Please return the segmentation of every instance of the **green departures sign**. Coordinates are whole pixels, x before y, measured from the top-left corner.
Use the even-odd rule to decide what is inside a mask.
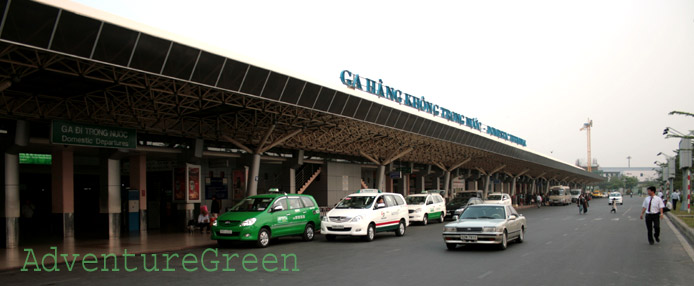
[[[95,125],[80,124],[64,121],[54,120],[52,123],[51,136],[51,141],[53,144],[76,145],[110,148],[121,148],[132,149],[136,148],[137,139],[135,129],[99,126]]]
[[[19,164],[28,164],[47,165],[51,165],[52,163],[52,155],[50,154],[46,154],[24,153],[19,153]]]

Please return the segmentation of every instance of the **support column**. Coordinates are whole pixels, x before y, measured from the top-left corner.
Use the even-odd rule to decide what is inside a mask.
[[[516,187],[517,177],[514,176],[512,181],[511,190],[510,189],[511,194],[509,195],[513,196],[516,195]]]
[[[291,194],[295,194],[296,192],[296,169],[294,168],[289,168],[289,190]]]
[[[120,160],[108,158],[107,161],[107,175],[107,209],[109,221],[109,238],[119,238],[120,234],[121,220],[120,221],[121,207],[121,190],[120,167]]]
[[[486,199],[489,191],[490,182],[491,178],[491,175],[486,175],[485,185],[483,195],[484,199]]]
[[[70,238],[74,237],[74,174],[73,151],[70,149],[60,147],[52,152],[52,164],[51,168],[52,178],[52,212],[56,214],[62,214],[63,234],[64,238]]]
[[[18,164],[19,166],[18,154],[4,153],[5,197],[5,209],[6,231],[6,243],[5,247],[9,249],[18,248],[19,230],[18,219],[20,215],[19,186],[19,177]]]
[[[377,173],[376,183],[377,189],[382,190],[380,191],[385,191],[386,186],[385,183],[385,165],[379,165]]]
[[[146,174],[146,154],[142,153],[134,155],[130,157],[130,187],[139,190],[139,224],[141,233],[147,233],[147,207]]]
[[[249,185],[249,187],[247,191],[247,196],[257,195],[258,180],[260,163],[260,154],[253,154],[252,160],[251,173],[249,180],[250,180]]]
[[[450,177],[451,173],[450,171],[446,171],[444,177],[444,184],[445,196],[443,197],[450,197],[450,189],[451,181]]]

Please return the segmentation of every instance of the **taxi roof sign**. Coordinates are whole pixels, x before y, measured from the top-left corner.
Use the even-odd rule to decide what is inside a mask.
[[[277,188],[270,188],[268,191],[268,192],[273,193],[279,193],[279,189]]]
[[[361,189],[356,193],[381,193],[381,191],[377,189]]]

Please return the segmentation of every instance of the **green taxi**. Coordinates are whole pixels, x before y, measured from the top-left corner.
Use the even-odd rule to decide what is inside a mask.
[[[212,226],[211,240],[217,240],[219,246],[226,246],[232,241],[255,241],[258,247],[267,247],[271,239],[284,236],[302,236],[304,241],[313,240],[316,229],[320,229],[320,211],[314,198],[310,195],[290,194],[265,194],[248,197],[217,218]]]

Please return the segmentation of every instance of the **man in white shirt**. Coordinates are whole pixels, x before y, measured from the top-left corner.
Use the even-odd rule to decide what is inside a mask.
[[[661,198],[655,195],[656,189],[653,185],[648,188],[648,197],[645,198],[642,207],[642,211],[640,219],[644,219],[644,212],[646,215],[646,221],[648,240],[650,245],[654,245],[653,237],[655,237],[655,241],[660,242],[659,236],[660,234],[660,220],[663,216],[663,210],[664,206],[663,202]],[[653,230],[655,231],[653,234]]]
[[[671,196],[672,204],[673,207],[672,210],[676,210],[677,208],[677,202],[679,201],[680,197],[679,190],[675,190],[675,192],[673,192]]]

